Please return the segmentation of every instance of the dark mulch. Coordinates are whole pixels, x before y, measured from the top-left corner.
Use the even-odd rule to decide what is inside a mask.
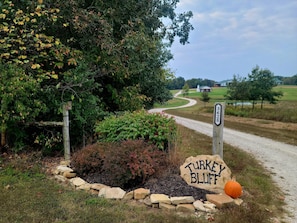
[[[210,194],[214,192],[212,192],[194,187],[189,185],[183,180],[179,174],[175,173],[166,172],[166,173],[158,176],[152,177],[145,182],[144,184],[134,185],[129,188],[123,188],[127,191],[131,191],[135,189],[140,187],[144,188],[149,189],[151,193],[160,194],[165,194],[171,197],[178,196],[193,196],[195,200],[206,200],[206,194]],[[83,177],[87,182],[92,183],[100,183],[112,186],[118,186],[116,185],[110,185],[108,178],[104,173],[99,174],[90,174]]]

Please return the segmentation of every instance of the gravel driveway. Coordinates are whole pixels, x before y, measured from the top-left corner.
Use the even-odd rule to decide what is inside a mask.
[[[269,171],[272,173],[272,178],[283,191],[285,194],[285,201],[288,205],[287,210],[291,213],[285,221],[289,223],[297,223],[297,146],[290,145],[254,135],[241,132],[226,128],[224,128],[223,137],[224,142],[248,152],[254,155],[257,160]],[[213,133],[213,125],[202,122],[193,120],[177,116],[173,116],[177,123],[211,137]],[[186,105],[180,107],[186,107],[195,105],[196,101],[191,99],[183,98],[190,102]],[[149,112],[162,112],[168,109],[153,109]]]

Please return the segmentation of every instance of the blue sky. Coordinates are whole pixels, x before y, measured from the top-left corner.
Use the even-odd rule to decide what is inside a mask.
[[[297,0],[181,0],[178,4],[177,12],[192,11],[194,15],[191,21],[194,28],[190,35],[189,44],[181,45],[177,38],[171,49],[174,56],[174,60],[170,61],[168,66],[174,73],[176,77],[183,77],[187,80],[193,78],[203,78],[218,81],[232,79],[233,75],[246,76],[257,64],[261,68],[267,68],[276,75],[285,76],[292,76],[297,74]]]

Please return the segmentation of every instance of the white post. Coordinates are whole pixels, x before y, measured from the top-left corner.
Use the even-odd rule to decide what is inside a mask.
[[[64,151],[64,156],[66,161],[70,161],[70,143],[69,126],[69,112],[67,111],[71,110],[71,102],[68,102],[63,105],[63,133]]]
[[[224,115],[225,103],[215,103],[214,108],[214,115],[213,120],[214,118],[213,125],[213,134],[212,153],[214,155],[219,155],[223,160],[223,135],[224,119]]]

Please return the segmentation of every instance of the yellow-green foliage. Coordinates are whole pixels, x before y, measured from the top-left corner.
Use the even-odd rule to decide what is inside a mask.
[[[164,150],[168,149],[168,144],[173,141],[176,134],[176,126],[175,122],[173,118],[169,118],[165,115],[159,113],[153,114],[142,110],[135,112],[128,112],[123,115],[119,116],[111,116],[100,122],[96,125],[95,130],[98,135],[99,141],[106,142],[116,142],[129,139],[143,139],[152,143],[156,145],[159,149]]]

